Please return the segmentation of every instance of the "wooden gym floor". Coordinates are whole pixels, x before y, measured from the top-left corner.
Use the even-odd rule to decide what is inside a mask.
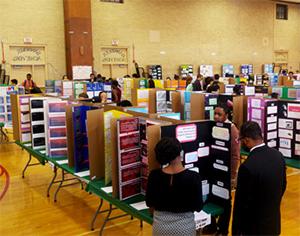
[[[99,198],[94,195],[90,195],[85,191],[80,188],[79,184],[61,189],[58,195],[58,201],[54,204],[53,197],[55,188],[51,189],[50,198],[46,198],[46,191],[52,177],[52,171],[50,165],[42,166],[41,165],[30,167],[25,174],[25,178],[22,179],[21,172],[26,163],[28,157],[27,153],[14,144],[0,144],[0,164],[6,168],[10,176],[10,184],[8,190],[2,200],[0,200],[0,235],[99,235],[99,228],[103,222],[103,216],[99,215],[96,221],[95,231],[90,231],[90,222],[99,202]],[[287,172],[288,176],[288,185],[281,205],[282,223],[282,235],[300,235],[300,170],[288,168]],[[108,222],[103,235],[151,235],[151,226],[145,223],[142,229],[137,219],[130,220],[130,216]],[[0,195],[4,185],[4,179],[2,175],[0,178]],[[116,209],[113,214],[119,214],[122,212]],[[103,209],[107,209],[109,205],[105,204]]]

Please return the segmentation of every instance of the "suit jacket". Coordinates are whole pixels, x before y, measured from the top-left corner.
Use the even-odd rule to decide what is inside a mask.
[[[279,235],[281,230],[280,227],[280,203],[286,187],[286,169],[285,162],[281,153],[280,152],[265,145],[266,146],[259,147],[253,150],[246,161],[240,166],[238,174],[237,186],[234,205],[232,227],[232,235]]]

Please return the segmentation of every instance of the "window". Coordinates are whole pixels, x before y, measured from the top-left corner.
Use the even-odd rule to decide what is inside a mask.
[[[106,2],[117,3],[124,3],[124,0],[101,0],[102,2]]]
[[[280,4],[276,4],[276,19],[284,20],[288,20],[288,5]]]

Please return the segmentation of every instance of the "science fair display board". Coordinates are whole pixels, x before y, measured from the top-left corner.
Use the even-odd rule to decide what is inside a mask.
[[[152,146],[149,146],[149,141],[158,138],[155,138],[149,134],[148,129],[152,126],[157,126],[165,124],[169,124],[171,123],[157,120],[139,117],[131,117],[129,118],[113,119],[111,122],[112,153],[113,163],[112,168],[113,176],[112,174],[113,195],[122,200],[141,194],[145,194],[146,190],[148,176],[150,171],[153,167],[152,162],[149,161],[148,154],[149,149],[153,150]]]
[[[200,174],[202,179],[202,186],[203,198],[215,203],[222,205],[223,202],[230,199],[231,193],[230,171],[231,143],[231,124],[225,124],[216,123],[213,121],[202,121],[198,122],[165,126],[161,126],[160,133],[162,137],[176,137],[181,144],[183,149],[181,154],[183,166],[187,169],[192,170]],[[148,158],[155,158],[154,155]]]

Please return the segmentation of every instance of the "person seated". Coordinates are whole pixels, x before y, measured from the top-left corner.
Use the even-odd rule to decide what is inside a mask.
[[[22,86],[24,86],[25,90],[26,93],[30,93],[30,90],[35,87],[37,86],[35,82],[32,80],[32,76],[29,72],[26,76],[26,80],[24,82],[23,80]]]
[[[89,99],[89,97],[87,93],[83,92],[79,94],[78,97],[79,100],[85,100],[85,101]]]
[[[181,154],[182,148],[180,143],[176,138],[163,137],[157,144],[155,148],[156,159],[163,168],[152,170],[148,178],[146,194],[146,203],[150,210],[153,210],[153,216],[152,235],[196,235],[196,230],[194,216],[195,211],[201,211],[203,206],[202,193],[202,183],[199,173],[186,169],[183,165],[181,159],[182,159]]]
[[[118,104],[117,102],[117,106],[124,107],[131,107],[132,105],[132,103],[128,100],[124,100],[120,101]]]
[[[72,79],[69,79],[67,75],[63,75],[62,80],[66,80],[67,81]]]
[[[16,79],[12,79],[11,81],[11,85],[16,86],[18,85],[18,80]]]

